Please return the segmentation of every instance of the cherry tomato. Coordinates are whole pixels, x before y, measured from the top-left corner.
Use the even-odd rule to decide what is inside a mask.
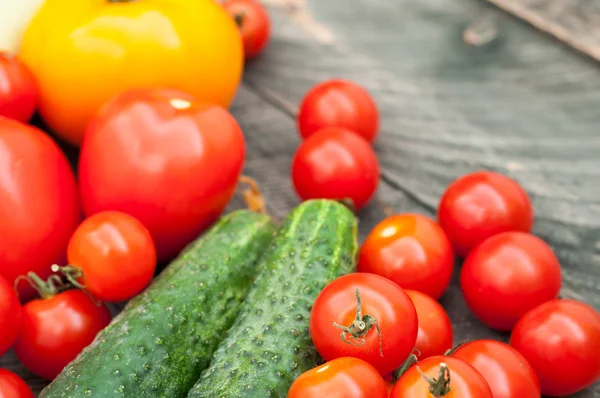
[[[533,224],[533,209],[529,196],[517,182],[502,174],[486,171],[478,171],[461,177],[454,181],[446,190],[441,199],[438,210],[438,219],[442,227],[453,244],[456,252],[460,257],[465,257],[470,250],[488,238],[496,234],[507,231],[515,231],[530,232]]]
[[[453,357],[441,356],[432,356],[411,367],[396,383],[390,398],[493,398],[490,388],[482,375],[473,367],[464,361]],[[418,369],[430,379],[437,379],[437,383],[425,379]],[[446,381],[450,378],[449,386],[443,386]],[[438,393],[433,393],[436,389]]]
[[[187,94],[173,90],[140,89],[126,92],[111,100],[93,120],[85,135],[81,150],[79,169],[81,195],[86,216],[108,210],[125,212],[140,220],[151,233],[156,246],[158,259],[162,262],[172,259],[186,245],[212,224],[220,215],[232,197],[244,164],[245,146],[242,130],[229,112],[222,107],[197,103]]]
[[[0,398],[34,398],[34,394],[24,380],[17,375],[12,372],[5,369],[0,369]]]
[[[326,128],[306,139],[299,147],[294,157],[292,167],[292,179],[297,193],[303,200],[319,198],[330,199],[351,199],[356,209],[360,209],[369,201],[376,191],[379,181],[379,163],[373,148],[361,137],[347,130],[340,128]]]
[[[114,211],[108,211],[95,214],[83,221],[73,235],[68,245],[68,261],[70,265],[67,270],[79,276],[78,282],[97,298],[104,301],[121,301],[128,300],[142,291],[151,281],[155,270],[157,260],[155,247],[149,232],[140,221],[127,214]]]
[[[35,272],[42,277],[47,277],[51,272],[50,268],[53,263],[64,263],[68,241],[80,220],[80,213],[75,178],[67,159],[58,146],[47,134],[31,126],[0,116],[0,188],[0,236],[2,242],[0,246],[0,273],[12,286],[17,277],[31,271]],[[34,296],[35,291],[25,283],[18,284],[21,299],[26,300]]]
[[[355,398],[387,398],[385,382],[375,368],[365,361],[352,357],[343,357],[335,359],[302,374],[293,383],[288,392],[287,398],[317,398],[332,397]]]
[[[262,52],[269,42],[271,31],[271,24],[269,16],[266,10],[262,4],[255,0],[226,0],[221,4],[236,21],[240,29],[244,45],[245,59],[253,58]]]
[[[361,273],[353,273],[338,278],[326,286],[319,294],[312,308],[310,318],[310,333],[314,344],[320,355],[326,360],[349,356],[365,360],[372,365],[382,374],[390,373],[401,365],[414,348],[418,330],[416,310],[408,295],[395,283],[375,274]]]
[[[557,298],[561,285],[561,271],[559,262],[552,250],[543,240],[531,234],[520,232],[505,232],[490,238],[473,250],[466,259],[461,270],[460,283],[466,303],[473,312],[483,323],[496,330],[510,331],[522,315],[542,303]]]
[[[298,117],[298,127],[302,138],[308,138],[322,128],[331,127],[341,127],[355,132],[369,142],[373,142],[377,135],[379,127],[379,112],[376,104],[369,92],[362,87],[350,81],[339,79],[335,79],[322,82],[310,89],[301,102]]]
[[[429,296],[420,292],[412,290],[406,290],[406,294],[409,296],[415,307],[418,320],[418,335],[415,347],[418,351],[418,358],[422,360],[428,357],[443,354],[452,347],[453,341],[453,332],[451,322],[444,308],[436,301]]]
[[[21,327],[21,307],[18,296],[11,286],[4,277],[0,276],[0,357],[9,350],[16,340]]]
[[[590,386],[600,379],[600,314],[590,306],[584,303],[573,300],[558,299],[544,303],[530,311],[521,318],[515,327],[511,335],[510,344],[528,360],[538,376],[543,394],[551,396],[570,396]]]
[[[28,370],[40,377],[49,380],[54,379],[62,370],[71,361],[87,346],[93,341],[97,333],[108,325],[111,318],[107,306],[95,304],[90,297],[80,290],[68,290],[57,294],[28,302],[23,308],[23,317],[22,330],[14,348],[18,358]]]
[[[523,356],[509,345],[493,340],[477,340],[463,345],[454,352],[451,356],[464,360],[478,370],[486,380],[492,391],[494,398],[540,398],[541,394],[539,381],[532,367]]]
[[[31,119],[35,110],[38,97],[38,90],[35,78],[27,66],[18,59],[0,51],[0,116],[4,116],[21,122],[26,123]]]
[[[439,225],[429,218],[418,214],[402,214],[388,217],[377,225],[370,233],[360,249],[358,265],[358,271],[378,274],[392,280],[405,289],[417,290],[429,295],[435,299],[440,298],[449,285],[453,272],[454,257],[452,247],[444,232]]]

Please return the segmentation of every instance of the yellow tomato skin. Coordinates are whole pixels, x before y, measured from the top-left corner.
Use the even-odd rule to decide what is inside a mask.
[[[243,46],[239,31],[234,21],[218,4],[211,0],[46,0],[27,28],[20,49],[20,57],[32,70],[37,78],[41,93],[39,112],[51,129],[71,144],[80,145],[88,122],[101,105],[119,92],[136,87],[163,87],[186,91],[200,100],[228,107],[237,91],[243,71]]]

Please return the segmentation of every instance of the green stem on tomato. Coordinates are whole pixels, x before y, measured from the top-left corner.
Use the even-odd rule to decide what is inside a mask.
[[[79,279],[83,277],[83,271],[79,268],[75,266],[69,265],[60,267],[56,263],[50,268],[54,272],[58,272],[60,271],[73,286],[80,289],[85,289],[86,286],[77,281]]]
[[[432,396],[437,398],[441,398],[445,396],[451,392],[450,383],[451,379],[450,372],[447,366],[447,364],[442,362],[440,365],[440,368],[437,377],[431,378],[424,374],[417,365],[416,369],[421,375],[429,384],[429,391]]]

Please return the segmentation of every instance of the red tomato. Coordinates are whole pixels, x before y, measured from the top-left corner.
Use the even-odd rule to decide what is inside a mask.
[[[88,216],[106,210],[116,210],[132,215],[143,223],[150,232],[155,242],[159,261],[163,262],[175,257],[185,245],[194,239],[218,218],[232,197],[244,164],[245,150],[244,137],[238,124],[228,111],[216,105],[198,104],[187,94],[173,90],[139,89],[121,94],[108,103],[93,120],[85,135],[81,150],[79,169],[81,195],[85,212]]]
[[[255,0],[226,0],[221,4],[236,21],[240,29],[244,45],[244,51],[246,59],[253,58],[262,52],[269,42],[271,31],[271,24],[269,16],[266,10],[261,3]]]
[[[38,97],[38,88],[34,76],[27,66],[18,59],[0,51],[0,116],[4,116],[21,122],[26,123],[30,120],[35,110]]]
[[[34,398],[34,394],[24,380],[12,372],[5,369],[0,369],[0,398]]]
[[[319,198],[330,199],[351,199],[356,209],[360,209],[369,201],[376,191],[379,181],[379,163],[373,148],[363,139],[350,131],[340,128],[326,128],[304,141],[299,147],[294,157],[292,167],[292,179],[297,193],[303,200]]]
[[[487,171],[480,171],[465,175],[454,181],[447,189],[441,199],[438,210],[438,220],[454,246],[456,253],[462,257],[466,256],[471,249],[493,235],[507,231],[515,231],[530,232],[533,224],[533,209],[529,196],[517,182],[504,175]]]
[[[415,347],[418,351],[418,358],[422,360],[428,357],[443,354],[452,347],[453,341],[453,333],[451,321],[443,307],[436,301],[429,296],[420,292],[412,290],[406,290],[407,295],[409,296],[415,307],[418,320],[418,335]]]
[[[68,246],[68,263],[76,268],[68,267],[77,274],[82,272],[83,276],[79,278],[77,282],[84,285],[87,290],[100,300],[113,302],[128,300],[142,291],[151,282],[156,266],[156,250],[150,234],[140,221],[127,214],[114,211],[108,211],[95,214],[83,221],[73,235]]]
[[[374,367],[362,360],[351,357],[342,357],[328,362],[304,373],[295,380],[287,394],[287,398],[317,398],[332,397],[355,398],[386,398],[387,394],[384,380]]]
[[[9,350],[16,340],[21,327],[21,316],[22,311],[18,296],[11,286],[4,277],[0,276],[0,357]]]
[[[415,308],[407,294],[396,284],[378,275],[365,273],[353,273],[338,278],[326,286],[319,294],[313,306],[310,317],[310,333],[314,344],[320,355],[326,360],[349,356],[365,360],[376,368],[382,374],[390,373],[400,366],[412,351],[416,341],[418,328]]]
[[[111,318],[108,309],[103,305],[98,305],[81,290],[68,290],[49,297],[28,302],[23,308],[23,316],[22,331],[15,345],[15,351],[18,358],[27,369],[38,376],[48,380],[54,379],[62,370],[71,361],[87,346],[93,341],[97,333],[108,325]]]
[[[452,247],[444,232],[439,225],[429,218],[418,214],[402,214],[388,217],[377,225],[370,233],[360,249],[358,265],[358,271],[378,274],[392,280],[405,289],[417,290],[429,295],[435,299],[440,298],[449,285],[453,272],[454,257]]]
[[[540,398],[541,394],[539,381],[532,367],[522,355],[507,344],[492,340],[477,340],[468,343],[456,350],[451,356],[464,360],[478,370],[486,380],[492,391],[494,398]]]
[[[600,314],[590,306],[584,303],[572,300],[562,300],[558,299],[543,304],[530,311],[521,318],[515,327],[511,335],[510,344],[528,360],[538,376],[543,394],[551,396],[570,396],[590,386],[600,379]]]
[[[444,356],[434,356],[421,361],[402,375],[395,385],[392,391],[391,398],[493,398],[490,388],[481,374],[465,361],[456,358]],[[418,369],[430,379],[436,378],[437,384],[433,380],[429,381],[424,378]],[[449,379],[449,385],[443,385]],[[443,369],[445,363],[446,370]]]
[[[466,259],[461,270],[460,283],[466,303],[476,316],[489,327],[504,331],[510,331],[522,315],[542,303],[557,298],[561,285],[561,271],[559,262],[552,250],[544,241],[533,235],[520,232],[506,232],[490,238],[473,250]]]
[[[0,116],[0,221],[0,234],[2,241],[0,248],[0,273],[12,285],[17,277],[31,271],[35,272],[42,277],[46,277],[51,273],[50,268],[54,262],[64,263],[67,244],[80,219],[80,214],[75,177],[66,158],[59,148],[47,134],[33,127]],[[18,286],[23,300],[33,297],[35,291],[24,282]]]
[[[330,127],[339,127],[353,131],[360,135],[369,142],[373,142],[377,135],[379,127],[379,112],[376,104],[369,92],[355,83],[345,80],[336,79],[322,82],[313,87],[305,96],[301,103],[298,116],[298,127],[302,137],[307,138],[323,128]]]

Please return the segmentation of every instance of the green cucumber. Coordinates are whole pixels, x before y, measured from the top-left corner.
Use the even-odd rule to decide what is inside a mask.
[[[123,310],[74,361],[70,363],[54,381],[42,391],[40,398],[114,397],[149,398],[168,398],[185,397],[198,378],[202,370],[208,366],[212,355],[238,314],[241,305],[248,292],[260,258],[273,239],[275,228],[269,217],[245,210],[239,210],[225,216],[204,235],[185,249],[153,282],[144,292],[129,302]]]
[[[285,397],[292,382],[302,373],[314,367],[322,361],[311,341],[309,330],[310,311],[319,292],[332,280],[344,274],[354,271],[357,246],[357,222],[355,216],[344,205],[328,200],[313,200],[302,203],[285,219],[269,249],[260,262],[260,270],[253,287],[243,304],[238,318],[215,353],[209,368],[205,370],[189,394],[188,398],[242,398]]]

